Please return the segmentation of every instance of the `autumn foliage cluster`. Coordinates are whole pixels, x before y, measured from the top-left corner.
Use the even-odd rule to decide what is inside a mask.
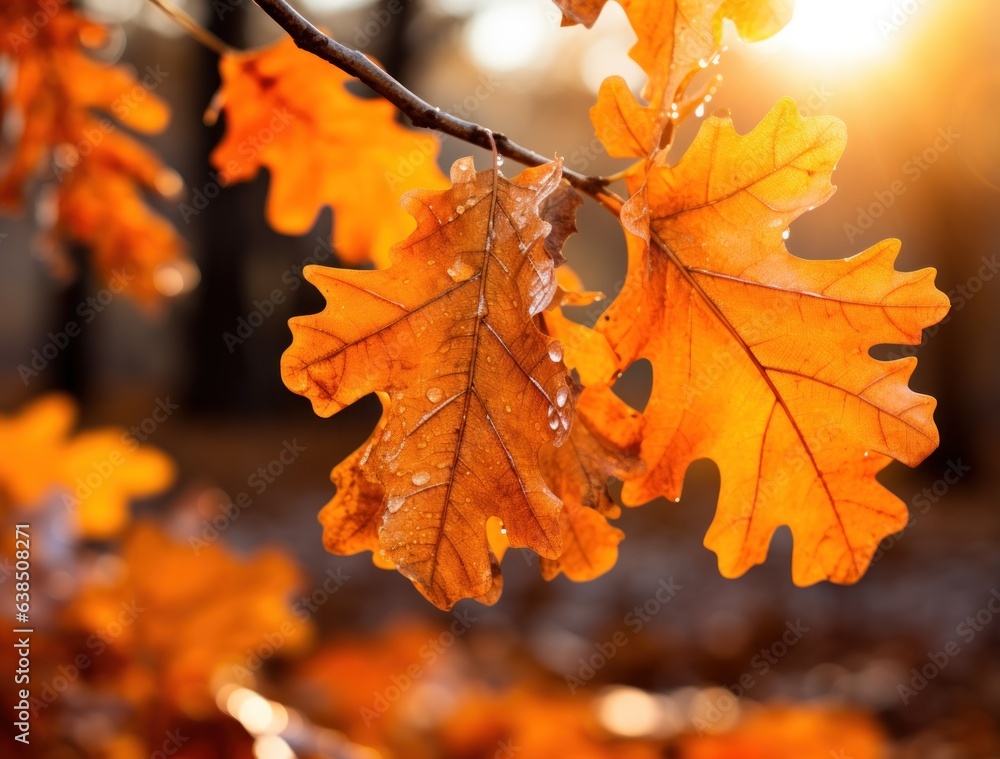
[[[335,212],[331,244],[346,268],[309,267],[306,276],[327,301],[322,311],[291,320],[292,343],[279,362],[284,383],[326,418],[374,392],[383,415],[363,446],[332,468],[333,497],[319,512],[325,546],[336,555],[371,551],[376,566],[397,570],[441,610],[467,598],[495,604],[502,591],[501,561],[509,547],[535,551],[543,577],[587,581],[613,569],[623,537],[608,480],[620,479],[625,506],[681,499],[685,472],[696,459],[714,460],[722,476],[718,507],[705,539],[725,577],[737,577],[765,559],[774,530],[787,524],[794,538],[791,574],[797,584],[858,581],[882,539],[906,526],[906,506],[875,478],[892,460],[915,466],[937,446],[933,400],[908,388],[916,359],[877,361],[868,351],[879,344],[913,344],[948,312],[948,298],[934,287],[934,271],[900,272],[893,266],[901,244],[892,239],[838,260],[805,260],[785,247],[790,223],[832,196],[831,175],[847,143],[844,125],[833,117],[804,117],[784,98],[748,134],[738,134],[724,111],[704,118],[686,150],[674,147],[679,123],[702,115],[718,83],[706,71],[719,59],[727,26],[748,42],[772,36],[791,18],[791,0],[620,0],[638,40],[630,53],[647,77],[638,96],[617,76],[604,81],[590,115],[597,137],[623,167],[613,178],[570,183],[561,157],[505,177],[496,151],[486,167],[467,157],[440,171],[437,138],[400,124],[393,105],[349,92],[350,75],[296,46],[289,36],[262,50],[225,52],[219,59],[222,87],[206,108],[207,120],[224,119],[225,133],[210,159],[226,185],[269,173],[265,218],[279,233],[304,235],[327,206]],[[462,645],[443,656],[429,683],[462,689],[461,708],[418,719],[405,703],[368,718],[369,694],[412,665],[435,629],[408,624],[378,639],[317,642],[310,608],[291,600],[302,588],[301,570],[277,550],[239,559],[222,542],[201,548],[195,576],[183,535],[202,506],[179,502],[170,520],[131,522],[131,502],[167,491],[176,474],[169,457],[117,428],[75,431],[76,408],[53,394],[0,421],[0,513],[6,521],[31,518],[65,536],[66,549],[41,570],[57,592],[45,611],[48,634],[38,636],[37,661],[71,662],[71,670],[48,670],[33,713],[53,750],[124,759],[149,755],[176,724],[186,731],[184,755],[201,756],[226,735],[228,756],[247,755],[252,722],[243,708],[255,688],[313,705],[301,734],[351,755],[487,757],[510,739],[528,756],[663,756],[666,740],[621,740],[596,721],[597,698],[571,698],[537,673],[519,685],[493,690],[488,676],[470,676]],[[149,310],[190,287],[197,270],[178,231],[149,202],[157,196],[184,200],[183,183],[138,136],[165,131],[171,114],[153,90],[158,74],[95,60],[108,31],[63,2],[7,0],[0,9],[2,153],[0,160],[0,210],[18,214],[33,202],[43,230],[38,246],[62,275],[84,260],[104,280],[129,271],[129,295]],[[669,750],[686,759],[828,756],[832,734],[857,758],[880,756],[881,734],[864,718],[825,710],[770,709],[725,734],[671,736]],[[586,196],[619,220],[629,273],[613,297],[586,290],[563,251]],[[641,359],[653,365],[652,395],[644,409],[632,408],[615,393],[615,382]],[[567,24],[593,25],[606,0],[556,0]],[[595,324],[579,323],[569,309],[608,300]],[[87,719],[93,703],[116,714],[114,726]],[[405,178],[394,171],[403,155],[411,162]],[[304,729],[309,720],[343,730]]]
[[[399,125],[388,102],[357,97],[345,88],[350,76],[284,39],[268,49],[226,54],[219,60],[223,84],[209,110],[209,119],[224,115],[227,131],[211,158],[226,183],[244,181],[266,168],[271,176],[265,217],[281,233],[303,234],[327,205],[335,211],[333,246],[345,264],[373,264],[375,269],[308,268],[307,276],[328,301],[322,313],[292,319],[292,343],[280,363],[285,383],[327,417],[373,392],[382,400],[384,416],[366,445],[332,470],[337,493],[320,514],[326,546],[338,554],[371,550],[378,565],[397,568],[431,601],[445,610],[464,597],[494,603],[503,587],[499,563],[507,546],[535,550],[546,578],[591,579],[613,567],[623,535],[611,522],[619,511],[607,492],[608,477],[622,479],[625,505],[680,499],[685,471],[695,459],[710,458],[722,472],[718,509],[705,540],[726,576],[737,576],[764,559],[774,529],[788,524],[795,540],[791,572],[796,583],[854,582],[862,575],[880,541],[906,524],[906,506],[875,479],[892,459],[915,466],[937,445],[933,400],[908,389],[915,358],[879,362],[868,354],[875,344],[912,344],[948,311],[948,299],[933,286],[934,271],[896,272],[897,241],[890,240],[838,261],[809,261],[791,255],[783,244],[792,221],[830,198],[832,173],[846,145],[845,127],[833,117],[802,117],[793,101],[781,100],[754,130],[740,136],[725,112],[707,117],[682,156],[671,154],[678,123],[700,111],[717,84],[702,72],[718,60],[727,23],[748,41],[770,37],[791,18],[789,0],[622,0],[638,41],[630,52],[648,76],[638,99],[618,76],[604,81],[590,118],[609,155],[632,161],[620,173],[624,195],[607,183],[590,195],[620,219],[628,258],[628,278],[593,327],[575,322],[562,309],[604,299],[583,289],[562,252],[582,199],[563,177],[561,159],[506,178],[497,164],[478,171],[470,157],[455,162],[448,179],[437,169],[435,139]],[[185,256],[177,232],[144,204],[143,191],[178,193],[180,181],[146,148],[117,127],[155,133],[167,124],[166,107],[122,67],[98,66],[81,48],[100,43],[101,28],[62,8],[27,38],[18,27],[39,6],[17,0],[0,15],[4,54],[18,61],[14,86],[4,93],[3,110],[20,112],[24,127],[0,180],[0,200],[8,207],[22,203],[29,180],[55,172],[47,189],[55,210],[49,240],[84,246],[102,273],[126,266],[140,274],[134,297],[151,302],[164,292],[164,271]],[[645,409],[631,409],[613,392],[616,379],[642,358],[653,364],[653,392]],[[568,23],[593,24],[603,0],[556,0]],[[424,155],[405,180],[392,174],[400,155]]]

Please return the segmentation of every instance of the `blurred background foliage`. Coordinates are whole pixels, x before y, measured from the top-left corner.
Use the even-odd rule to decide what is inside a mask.
[[[169,128],[149,141],[186,182],[182,196],[157,204],[187,240],[200,271],[198,284],[154,315],[116,297],[27,384],[17,372],[102,284],[82,261],[76,278],[55,277],[36,244],[46,213],[0,220],[1,408],[11,415],[50,389],[74,397],[50,406],[52,446],[36,443],[10,418],[0,430],[5,556],[15,520],[32,523],[36,681],[55,687],[53,703],[37,713],[32,756],[244,756],[283,759],[290,755],[448,757],[555,756],[806,757],[1000,757],[1000,627],[982,614],[1000,583],[998,336],[997,260],[1000,250],[1000,7],[994,0],[801,0],[793,24],[771,41],[751,46],[736,42],[709,75],[724,76],[709,108],[730,108],[740,131],[750,130],[782,94],[794,96],[805,114],[835,114],[848,124],[850,143],[834,179],[840,190],[829,203],[792,225],[789,249],[805,258],[846,257],[888,236],[904,240],[900,269],[934,266],[954,311],[921,345],[913,387],[939,398],[940,450],[915,471],[893,464],[883,478],[911,507],[911,526],[887,542],[866,576],[855,587],[792,587],[788,531],[779,531],[767,563],[735,581],[719,577],[713,555],[701,546],[718,493],[718,471],[707,461],[691,467],[681,502],[627,510],[619,522],[627,536],[616,568],[590,584],[541,580],[534,556],[509,551],[503,599],[493,608],[463,602],[452,616],[433,609],[397,573],[377,571],[368,558],[325,555],[315,514],[330,497],[329,469],[365,439],[380,411],[374,397],[327,421],[281,385],[277,360],[289,341],[286,318],[320,309],[321,299],[299,275],[336,220],[326,211],[310,234],[296,239],[275,234],[263,221],[267,176],[223,190],[195,215],[181,210],[215,182],[208,158],[224,127],[202,122],[219,82],[216,59],[143,0],[90,0],[81,7],[113,30],[99,58],[168,72],[157,90],[174,112]],[[559,13],[543,0],[302,0],[300,9],[339,39],[363,49],[424,98],[593,175],[622,168],[602,152],[586,115],[602,78],[615,72],[641,85],[640,70],[625,56],[633,37],[620,7],[610,2],[594,30],[559,28]],[[96,526],[63,498],[88,471],[56,467],[83,429],[114,429],[86,446],[84,461],[101,461],[119,446],[158,485],[102,495],[126,517]],[[566,255],[587,286],[614,295],[625,272],[624,243],[614,221],[588,201]],[[188,0],[182,7],[223,39],[240,49],[274,42],[281,32],[248,0]],[[898,689],[952,640],[961,651],[908,698]],[[650,380],[637,366],[619,384],[630,403],[642,407]],[[441,166],[471,152],[484,167],[485,153],[446,137]],[[225,342],[256,311],[265,317],[240,344]],[[668,603],[650,604],[663,581],[681,587]],[[778,657],[774,648],[791,627],[806,631]],[[139,463],[125,436],[156,447]],[[677,151],[693,137],[697,118],[682,127]],[[287,443],[298,449],[290,464],[278,458]],[[4,615],[14,585],[4,571]],[[23,484],[32,470],[42,479],[39,489]],[[15,696],[4,674],[4,704]],[[15,669],[8,646],[2,672]]]

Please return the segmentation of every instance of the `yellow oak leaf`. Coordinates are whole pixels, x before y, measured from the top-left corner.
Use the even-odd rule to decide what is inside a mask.
[[[622,209],[622,222],[635,236],[629,240],[629,270],[625,286],[599,322],[624,367],[645,356],[653,365],[653,391],[647,406],[641,453],[648,471],[625,485],[622,498],[634,505],[661,495],[678,500],[687,465],[700,458],[714,459],[721,472],[720,505],[704,542],[718,554],[721,573],[732,578],[764,560],[774,529],[788,524],[794,537],[793,580],[801,586],[826,579],[848,584],[861,577],[881,539],[906,525],[906,506],[874,478],[894,458],[913,467],[935,448],[939,440],[932,416],[936,401],[907,388],[917,360],[876,361],[868,352],[876,344],[918,344],[923,329],[944,317],[949,299],[934,287],[934,269],[902,274],[893,267],[900,243],[889,240],[844,260],[808,261],[789,255],[782,237],[792,220],[833,194],[830,176],[846,145],[843,123],[830,117],[802,118],[792,100],[781,100],[753,132],[740,136],[725,115],[708,118],[687,153],[672,167],[658,155],[643,185]]]

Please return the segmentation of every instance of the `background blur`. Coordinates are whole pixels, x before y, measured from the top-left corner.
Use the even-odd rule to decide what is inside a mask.
[[[898,269],[937,268],[937,286],[951,295],[954,308],[943,324],[926,333],[912,387],[937,397],[942,447],[916,471],[892,464],[883,480],[912,507],[912,526],[886,543],[877,561],[857,586],[795,588],[790,581],[790,536],[779,531],[766,564],[735,581],[720,578],[713,554],[700,545],[718,497],[718,471],[709,461],[691,467],[680,504],[657,503],[626,511],[618,525],[627,533],[616,568],[593,583],[543,582],[536,562],[513,550],[504,560],[505,590],[496,607],[468,606],[477,621],[463,641],[505,673],[528,660],[535,678],[563,689],[566,675],[580,676],[581,663],[667,580],[682,587],[584,687],[595,693],[615,683],[657,694],[658,720],[683,712],[688,721],[713,704],[709,689],[754,673],[755,685],[723,718],[731,721],[752,702],[823,700],[857,706],[877,717],[902,757],[1000,757],[1000,625],[983,624],[970,641],[956,633],[963,620],[982,611],[1000,586],[1000,350],[1000,3],[989,0],[799,0],[795,21],[773,40],[753,46],[736,41],[712,73],[725,77],[711,105],[731,109],[739,131],[749,131],[782,95],[792,95],[806,114],[835,114],[847,123],[850,139],[831,201],[792,225],[789,249],[805,258],[847,257],[888,236],[904,240]],[[27,387],[15,370],[102,285],[86,272],[72,283],[56,280],[34,251],[35,220],[1,218],[0,320],[0,407],[6,414],[48,390],[65,390],[81,403],[82,427],[137,424],[167,398],[180,406],[148,440],[176,460],[179,477],[167,496],[137,505],[137,512],[197,524],[218,514],[220,489],[233,498],[292,439],[306,450],[226,529],[225,540],[239,552],[277,544],[305,569],[305,588],[321,586],[328,571],[340,569],[350,580],[314,614],[319,638],[388,635],[404,616],[420,630],[446,629],[452,618],[428,605],[402,576],[374,569],[368,556],[338,558],[324,553],[316,513],[332,494],[328,470],[366,438],[380,410],[373,397],[326,421],[281,384],[277,361],[290,340],[286,319],[321,308],[321,298],[308,285],[290,291],[283,275],[308,257],[335,221],[327,211],[303,239],[279,236],[262,219],[268,176],[227,189],[186,224],[175,202],[157,206],[185,234],[202,275],[199,286],[152,316],[117,298]],[[419,95],[592,175],[623,167],[604,155],[587,117],[602,78],[616,72],[641,85],[640,70],[625,55],[633,37],[620,7],[610,2],[593,30],[560,27],[557,9],[545,0],[300,0],[299,9],[339,39],[363,49]],[[138,68],[157,64],[169,73],[157,91],[174,111],[170,128],[150,142],[183,177],[189,193],[213,183],[208,157],[223,128],[205,126],[201,117],[219,83],[215,56],[181,33],[161,12],[140,0],[90,0],[84,7],[116,29],[108,55]],[[624,244],[613,218],[588,201],[566,254],[588,287],[614,294],[625,271]],[[281,31],[249,0],[188,0],[182,7],[230,44],[245,49],[277,40]],[[949,641],[959,641],[961,653],[905,704],[897,688]],[[222,339],[277,288],[289,296],[248,339],[230,349]],[[809,629],[764,675],[752,660],[791,625]],[[636,366],[621,382],[623,396],[641,408],[650,379]],[[471,152],[486,167],[486,154],[446,137],[441,166]],[[698,127],[694,118],[682,130],[675,157]],[[412,636],[418,646],[433,631]]]

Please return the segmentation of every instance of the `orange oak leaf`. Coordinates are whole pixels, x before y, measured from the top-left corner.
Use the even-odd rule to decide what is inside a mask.
[[[611,476],[624,480],[641,474],[642,463],[638,456],[641,433],[641,415],[615,396],[609,388],[599,386],[618,368],[617,358],[604,334],[567,318],[561,310],[564,305],[586,306],[603,300],[603,293],[582,292],[582,283],[570,267],[564,266],[557,271],[560,289],[557,297],[540,317],[544,332],[558,340],[567,367],[576,371],[585,386],[576,404],[576,416],[568,438],[559,448],[551,444],[542,449],[540,463],[550,488],[564,502],[560,520],[565,548],[558,559],[541,559],[542,576],[550,580],[563,572],[571,580],[582,582],[599,576],[612,568],[617,561],[618,545],[625,535],[607,521],[620,516],[620,510],[611,498],[606,484]]]
[[[533,319],[550,301],[556,288],[555,268],[544,241],[552,226],[538,216],[541,205],[561,182],[561,162],[526,170],[510,181],[493,169],[476,173],[471,157],[454,163],[450,190],[417,190],[404,195],[403,206],[417,221],[416,231],[392,249],[393,263],[386,271],[352,271],[310,266],[306,275],[328,301],[324,312],[291,320],[293,342],[282,358],[282,376],[288,388],[311,399],[316,414],[330,416],[373,390],[388,393],[391,403],[384,430],[367,455],[365,475],[385,488],[385,513],[378,532],[381,549],[430,601],[445,609],[464,597],[479,597],[499,589],[498,567],[488,545],[486,523],[493,516],[502,520],[510,544],[553,558],[560,555],[559,502],[545,484],[537,459],[543,445],[566,438],[572,416],[570,380],[556,343],[539,331]]]
[[[175,471],[172,461],[157,449],[140,445],[126,430],[114,428],[87,430],[71,438],[77,412],[74,403],[67,396],[52,394],[28,404],[16,417],[0,418],[0,489],[11,506],[24,512],[42,507],[45,496],[55,496],[72,514],[80,532],[85,537],[102,539],[114,536],[126,526],[129,516],[129,505],[132,500],[161,493],[173,482]]]
[[[383,405],[383,415],[368,440],[332,470],[331,479],[336,488],[335,496],[319,513],[318,518],[324,529],[323,538],[325,548],[333,554],[350,555],[371,550],[373,563],[381,569],[396,569],[395,565],[386,555],[379,542],[378,530],[386,515],[385,490],[382,485],[368,479],[365,466],[372,448],[382,435],[386,425],[389,402],[386,393],[377,393]],[[492,554],[495,558],[494,575],[499,577],[499,564],[509,544],[501,521],[494,518],[487,521],[487,538]],[[503,584],[497,581],[485,594],[475,599],[490,606],[498,600]]]
[[[620,157],[649,157],[671,138],[674,124],[686,110],[682,98],[694,75],[714,59],[720,48],[724,19],[731,20],[742,38],[749,41],[765,39],[783,28],[791,18],[794,0],[620,0],[638,40],[629,53],[649,77],[642,93],[648,105],[638,104],[622,77],[610,77],[602,83],[597,103],[591,112],[596,131],[611,156]],[[568,21],[592,25],[607,0],[555,0]]]
[[[237,681],[258,668],[264,644],[280,655],[296,654],[310,641],[314,628],[292,605],[292,596],[304,586],[299,567],[285,553],[269,548],[246,558],[233,555],[221,542],[198,547],[197,553],[153,523],[140,522],[128,533],[122,551],[122,566],[118,572],[93,572],[83,578],[84,588],[64,613],[67,625],[98,635],[124,666],[125,672],[110,671],[110,662],[96,673],[107,678],[107,686],[120,691],[129,703],[165,705],[192,716],[206,716],[215,711],[213,688],[226,680]]]
[[[283,234],[300,235],[310,230],[324,206],[334,208],[333,244],[343,262],[351,263],[374,261],[380,268],[389,264],[389,248],[413,230],[413,220],[397,206],[402,192],[416,188],[444,189],[448,182],[437,165],[438,139],[408,130],[395,122],[395,108],[385,100],[361,98],[345,89],[352,77],[298,47],[287,36],[275,45],[261,50],[224,56],[220,62],[222,85],[214,103],[226,112],[226,133],[210,158],[227,184],[252,179],[262,167],[269,170],[271,183],[265,216],[272,227]]]
[[[388,397],[383,393],[378,393],[383,406],[383,415],[368,440],[354,452],[333,468],[330,478],[336,488],[336,493],[329,503],[319,512],[318,518],[323,527],[323,539],[325,548],[332,553],[340,555],[350,555],[371,550],[376,567],[392,569],[396,567],[383,553],[379,542],[378,531],[384,512],[385,491],[382,485],[367,479],[364,472],[364,466],[376,441],[380,439],[386,426],[389,404]]]
[[[642,417],[606,388],[584,389],[576,404],[577,414],[567,440],[560,446],[549,445],[542,449],[540,463],[549,487],[564,502],[560,519],[564,546],[562,554],[556,559],[541,558],[540,565],[543,577],[549,581],[561,573],[577,583],[591,580],[610,570],[617,562],[618,546],[625,534],[607,521],[620,516],[620,509],[613,501],[607,487],[609,477],[628,480],[641,472],[642,463],[638,456]],[[601,430],[613,430],[618,439],[612,441],[602,434]]]
[[[648,471],[624,486],[623,498],[634,505],[661,495],[677,501],[688,465],[698,458],[713,458],[722,473],[719,506],[704,543],[717,553],[722,574],[733,577],[764,560],[774,529],[788,524],[794,537],[792,577],[800,586],[826,579],[849,584],[862,576],[879,541],[906,525],[906,506],[874,478],[894,458],[913,467],[937,446],[933,398],[912,393],[907,385],[917,360],[877,361],[868,352],[877,344],[918,344],[922,329],[940,320],[950,307],[947,297],[933,286],[934,269],[902,274],[893,267],[900,243],[888,240],[844,261],[808,261],[789,255],[782,238],[792,220],[833,194],[830,176],[845,146],[844,124],[830,117],[802,118],[791,100],[780,101],[756,129],[742,137],[726,115],[708,118],[688,151],[674,167],[656,160],[644,184],[622,209],[623,224],[640,238],[631,238],[626,285],[599,323],[625,367],[642,356],[653,364],[653,390],[647,407],[641,452]]]
[[[16,61],[12,88],[0,90],[3,111],[17,114],[22,127],[0,176],[0,207],[11,212],[22,206],[28,186],[35,179],[59,181],[48,187],[53,210],[40,216],[51,219],[50,241],[57,248],[71,243],[87,247],[100,278],[147,307],[156,304],[163,295],[176,295],[194,281],[194,266],[187,258],[186,245],[172,225],[149,208],[143,195],[148,191],[165,196],[176,194],[183,185],[177,174],[163,165],[156,155],[122,131],[123,127],[144,133],[162,132],[169,119],[169,109],[153,90],[169,73],[151,68],[140,77],[121,67],[104,65],[89,57],[80,46],[101,44],[107,32],[62,3],[41,3],[36,0],[17,0],[0,9],[0,52]],[[56,261],[66,267],[67,257],[58,255]]]

